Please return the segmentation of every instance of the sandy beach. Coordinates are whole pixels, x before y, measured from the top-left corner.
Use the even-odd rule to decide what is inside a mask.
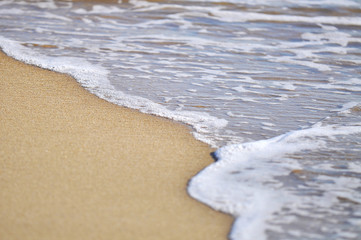
[[[71,77],[22,63],[0,53],[0,177],[0,238],[4,240],[19,239],[133,239],[226,239],[232,222],[231,217],[215,211],[194,200],[187,195],[186,188],[188,180],[213,161],[210,155],[211,149],[206,145],[194,139],[186,126],[164,119],[144,114],[108,103],[87,92]]]

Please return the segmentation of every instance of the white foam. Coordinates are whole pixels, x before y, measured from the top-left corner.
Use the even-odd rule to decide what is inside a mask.
[[[316,69],[322,72],[323,71],[331,71],[332,69],[328,65],[314,62],[315,61],[305,60],[298,60],[292,57],[284,56],[280,57],[273,58],[275,57],[269,57],[270,60],[276,62],[286,63],[300,65]]]
[[[11,8],[9,9],[0,9],[0,14],[9,14],[13,15],[22,14],[25,12],[23,10],[15,8]]]
[[[81,8],[73,10],[74,13],[81,14],[100,14],[105,13],[103,14],[116,13],[123,13],[124,11],[124,10],[118,7],[114,6],[110,6],[94,5],[93,7],[92,5],[92,10],[89,11],[85,9],[81,9]]]
[[[238,92],[243,93],[241,92],[245,93],[243,92],[248,92],[248,90],[247,90],[241,85],[239,85],[239,86],[232,88]]]
[[[311,128],[290,132],[271,139],[228,146],[218,149],[215,154],[218,161],[203,170],[190,181],[188,189],[191,196],[213,208],[233,215],[236,219],[230,235],[231,239],[251,240],[256,239],[261,240],[266,238],[265,232],[268,228],[267,221],[271,220],[273,215],[287,205],[304,201],[301,197],[297,198],[280,186],[283,184],[274,178],[280,176],[286,176],[294,169],[301,168],[296,160],[291,160],[285,156],[303,151],[321,149],[326,146],[324,138],[330,138],[334,136],[361,133],[361,126],[339,126],[335,125],[325,126],[318,124]],[[316,199],[320,205],[330,204],[328,197]],[[301,209],[291,209],[297,211]]]
[[[361,42],[361,38],[355,38],[351,37],[351,35],[346,33],[333,31],[334,32],[327,32],[318,34],[312,33],[303,33],[301,36],[303,39],[315,42],[320,42],[333,43],[338,44],[344,47],[348,45],[349,42]]]
[[[284,15],[273,15],[261,13],[249,12],[240,12],[220,10],[212,10],[212,14],[218,19],[222,21],[229,22],[235,22],[258,21],[269,21],[278,22],[301,23],[323,24],[338,25],[350,25],[361,26],[361,17],[342,17],[330,16],[308,17],[304,16]]]
[[[285,89],[283,90],[293,91],[297,89],[297,88],[293,83],[287,82],[273,82],[273,85],[277,87],[278,88]]]
[[[303,5],[321,5],[342,6],[359,7],[357,0],[356,1],[348,0],[338,1],[340,0],[320,0],[318,1],[308,0],[259,0],[227,0],[227,2],[234,3],[240,3],[250,5],[267,5],[276,6],[280,5],[283,6],[289,4],[293,4],[302,6]],[[219,2],[219,0],[190,0],[188,1],[205,2]]]
[[[36,5],[41,8],[48,9],[56,9],[58,6],[52,1],[47,1],[43,2],[37,2]]]
[[[50,19],[57,19],[62,21],[71,22],[71,19],[70,19],[66,17],[61,16],[48,12],[44,12],[40,15],[43,17]]]

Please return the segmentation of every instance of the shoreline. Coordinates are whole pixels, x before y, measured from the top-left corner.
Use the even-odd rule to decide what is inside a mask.
[[[190,178],[213,162],[210,154],[212,150],[209,146],[195,139],[186,126],[172,121],[115,105],[99,98],[86,91],[70,76],[31,66],[13,59],[0,52],[1,86],[0,103],[2,107],[0,113],[0,151],[1,157],[0,178],[1,197],[0,204],[0,236],[4,239],[178,239],[226,239],[233,220],[231,216],[215,211],[191,198],[186,191],[187,184]]]

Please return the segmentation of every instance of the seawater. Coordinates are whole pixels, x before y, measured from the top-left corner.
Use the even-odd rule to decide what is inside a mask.
[[[188,189],[191,196],[215,209],[231,214],[236,220],[229,234],[229,239],[361,239],[361,2],[354,0],[337,1],[333,0],[312,1],[308,0],[236,0],[148,1],[128,0],[116,4],[57,1],[18,1],[6,0],[0,2],[0,46],[7,54],[25,62],[72,75],[89,91],[108,101],[145,112],[173,119],[193,126],[193,136],[219,149],[215,152],[216,162],[202,171],[190,181]]]

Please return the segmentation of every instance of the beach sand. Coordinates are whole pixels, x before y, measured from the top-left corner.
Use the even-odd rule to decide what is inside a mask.
[[[206,145],[194,139],[186,126],[171,121],[117,106],[100,99],[86,91],[72,77],[21,63],[0,52],[0,228],[0,239],[5,240],[19,239],[25,240],[78,239],[159,239],[226,239],[233,219],[229,216],[215,211],[189,197],[186,190],[188,180],[213,161],[210,155],[211,149]]]

